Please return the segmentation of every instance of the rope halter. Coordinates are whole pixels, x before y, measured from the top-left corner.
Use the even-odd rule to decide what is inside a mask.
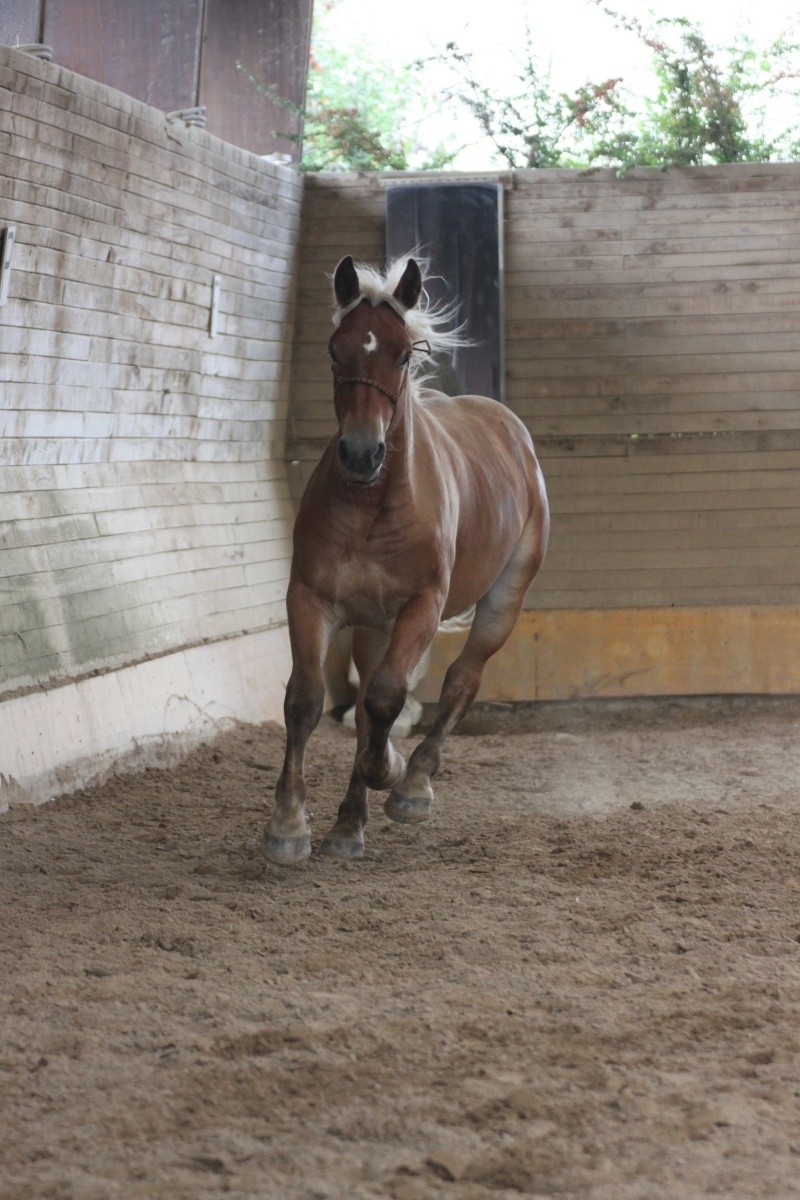
[[[334,398],[338,388],[344,384],[362,384],[378,390],[389,398],[395,408],[399,402],[399,397],[389,389],[379,382],[370,378],[352,377],[345,377],[334,380]]]

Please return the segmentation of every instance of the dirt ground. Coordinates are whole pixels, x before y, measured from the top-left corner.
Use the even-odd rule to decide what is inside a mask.
[[[5,1200],[197,1200],[218,1194],[279,1200],[579,1198],[583,1200],[692,1200],[705,1196],[786,1200],[800,1193],[800,700],[607,704],[478,711],[451,744],[432,819],[421,828],[391,825],[376,797],[364,861],[346,865],[315,857],[301,868],[278,868],[262,860],[258,847],[284,740],[278,726],[234,729],[175,769],[119,779],[35,810],[18,808],[0,818],[0,911],[2,915],[0,1082],[0,1196]],[[316,840],[331,824],[350,769],[351,736],[327,719],[312,743],[309,770]]]

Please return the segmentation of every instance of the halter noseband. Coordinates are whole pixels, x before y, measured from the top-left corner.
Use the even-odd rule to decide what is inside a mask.
[[[389,398],[395,409],[399,403],[399,397],[389,389],[379,382],[373,379],[365,377],[345,377],[334,380],[334,398],[339,387],[344,384],[362,384],[373,388],[379,391]],[[411,350],[430,354],[431,348],[428,340],[420,340],[412,344]],[[408,369],[406,364],[404,372]]]
[[[363,384],[373,388],[381,392],[389,398],[395,408],[399,402],[399,397],[394,393],[378,381],[369,378],[353,377],[342,378],[336,379],[334,383],[334,397],[338,388],[344,384]]]

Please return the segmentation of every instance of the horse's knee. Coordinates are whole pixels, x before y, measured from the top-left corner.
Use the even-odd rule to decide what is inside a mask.
[[[371,679],[364,698],[364,708],[371,724],[383,727],[392,725],[402,710],[407,696],[407,687],[395,677],[378,672]]]
[[[284,716],[287,730],[313,730],[319,722],[324,704],[324,685],[321,679],[314,679],[304,674],[293,672],[287,687],[284,704]]]

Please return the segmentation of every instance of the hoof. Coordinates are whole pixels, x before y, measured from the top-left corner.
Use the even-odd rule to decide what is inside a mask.
[[[428,819],[433,798],[432,788],[429,794],[425,794],[414,796],[405,795],[396,790],[392,790],[384,805],[384,811],[387,817],[395,822],[412,824],[423,822]]]
[[[363,857],[365,848],[363,833],[356,834],[351,832],[340,831],[334,826],[325,836],[320,846],[320,853],[326,856],[343,860],[354,860]]]
[[[265,857],[271,862],[278,865],[292,865],[303,861],[311,855],[311,839],[308,833],[295,836],[276,836],[267,831],[264,836],[262,847]]]
[[[363,754],[359,763],[359,773],[364,784],[372,790],[390,790],[402,779],[405,773],[406,765],[405,760],[402,755],[392,748],[393,756],[388,771],[382,776],[372,775],[363,768]]]

